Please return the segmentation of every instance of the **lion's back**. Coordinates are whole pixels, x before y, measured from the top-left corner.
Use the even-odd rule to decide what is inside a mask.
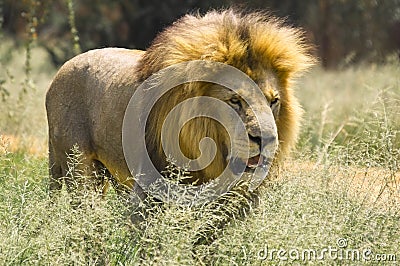
[[[108,149],[105,145],[118,145],[120,128],[122,124],[123,114],[129,99],[136,87],[136,65],[144,52],[119,48],[105,48],[86,52],[75,57],[65,63],[57,73],[46,94],[46,105],[49,129],[49,140],[59,154],[65,154],[76,142],[83,151],[93,153]]]

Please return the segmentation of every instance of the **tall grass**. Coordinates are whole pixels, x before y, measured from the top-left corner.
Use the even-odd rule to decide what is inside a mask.
[[[25,68],[26,60],[26,51],[24,47],[18,47],[11,39],[4,38],[0,45],[0,80],[3,80],[2,84],[7,94],[2,102],[0,102],[0,111],[1,115],[0,124],[0,133],[3,134],[21,136],[28,139],[29,135],[44,141],[47,135],[46,116],[44,102],[45,98],[44,95],[51,82],[51,77],[56,73],[54,67],[49,64],[50,60],[46,52],[42,49],[33,45],[31,53],[31,58],[32,64],[30,72],[30,82],[35,89],[26,89],[24,93],[24,83],[26,79],[26,72]]]
[[[245,206],[246,218],[228,211],[223,207],[235,205],[235,200],[224,206],[215,205],[193,208],[154,203],[148,207],[148,216],[141,224],[132,224],[129,219],[132,212],[129,202],[120,199],[113,190],[102,199],[95,193],[88,192],[80,195],[64,191],[54,200],[49,199],[47,187],[48,181],[47,157],[29,154],[28,149],[32,142],[22,143],[16,149],[5,136],[0,139],[0,260],[6,265],[155,265],[214,265],[256,265],[272,263],[304,263],[351,264],[358,265],[361,261],[327,258],[323,261],[316,258],[280,261],[276,254],[271,258],[263,256],[274,249],[305,251],[311,249],[320,250],[331,247],[344,252],[350,249],[369,250],[375,254],[397,255],[396,260],[400,261],[399,190],[400,130],[400,96],[399,65],[393,64],[384,66],[364,66],[329,72],[317,69],[301,80],[296,89],[305,110],[300,141],[292,159],[288,159],[277,180],[269,180],[260,190],[258,207]],[[44,94],[55,70],[35,57],[44,57],[44,52],[36,48],[32,51],[32,77],[38,90],[29,90],[23,110],[15,105],[20,87],[18,83],[25,75],[23,68],[24,58],[15,50],[9,61],[2,61],[14,78],[10,80],[3,67],[1,74],[10,95],[0,107],[0,134],[13,135],[23,140],[33,135],[45,142],[47,129],[44,108]],[[196,242],[203,233],[213,238],[212,242]],[[1,44],[0,53],[10,52],[11,43]],[[227,223],[223,231],[211,221]],[[345,241],[347,245],[339,248],[338,240]],[[238,218],[225,219],[227,213]],[[19,118],[14,118],[20,111],[25,114]],[[70,202],[79,202],[79,207]]]

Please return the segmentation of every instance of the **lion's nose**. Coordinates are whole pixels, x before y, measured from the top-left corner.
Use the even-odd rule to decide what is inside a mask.
[[[268,135],[267,137],[263,138],[263,143],[262,141],[263,146],[267,146],[273,144],[275,144],[277,141],[277,136],[275,135]]]
[[[254,136],[253,136],[249,134],[249,140],[253,141],[254,142],[260,147],[261,147],[261,141],[262,143],[261,138],[262,137]]]
[[[268,134],[267,136],[263,138],[261,150],[261,154],[266,158],[270,158],[274,157],[275,154],[278,147],[278,138],[276,134]]]
[[[277,143],[277,136],[274,134],[268,134],[266,137],[262,138],[258,136],[251,136],[253,135],[249,134],[249,139],[254,142],[257,143],[261,150],[261,146],[262,147],[273,145]]]

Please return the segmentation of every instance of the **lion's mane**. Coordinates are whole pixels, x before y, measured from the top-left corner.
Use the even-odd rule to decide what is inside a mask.
[[[314,59],[310,52],[311,48],[304,40],[304,33],[300,30],[285,25],[283,21],[262,12],[257,13],[243,14],[230,9],[221,12],[215,11],[210,12],[203,16],[197,15],[186,15],[158,35],[139,62],[139,79],[144,80],[154,73],[168,66],[192,60],[209,60],[228,64],[239,69],[255,80],[257,76],[257,69],[262,68],[269,70],[277,76],[281,104],[279,115],[276,119],[279,139],[279,158],[284,158],[293,147],[297,139],[302,111],[298,101],[291,88],[292,82],[301,73],[313,65]],[[154,121],[163,121],[155,118],[164,117],[174,106],[185,98],[200,95],[206,90],[207,86],[184,85],[188,88],[177,90],[164,99],[154,116]],[[222,143],[227,136],[218,125],[205,124],[207,119],[198,119],[197,123],[193,122],[191,127],[186,129],[184,136],[190,140],[190,147],[186,147],[187,151],[193,150],[193,144],[198,142],[204,135],[199,134],[203,128],[208,128],[217,144]],[[217,156],[214,163],[206,170],[206,174],[222,172],[224,159]],[[162,123],[152,123],[150,131],[156,139],[160,136]],[[159,151],[161,157],[162,149],[160,143],[153,139],[153,149]],[[181,147],[185,151],[185,144]],[[196,153],[191,156],[196,158]]]

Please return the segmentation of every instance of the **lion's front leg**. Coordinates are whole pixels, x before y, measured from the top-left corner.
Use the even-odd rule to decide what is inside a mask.
[[[194,250],[196,250],[196,246],[201,245],[208,245],[214,241],[222,232],[225,226],[235,219],[242,219],[249,215],[252,209],[259,205],[259,189],[252,192],[248,191],[248,184],[244,183],[239,184],[230,191],[226,193],[216,200],[210,203],[200,212],[206,219],[201,218],[201,221],[205,221],[199,228],[193,238]]]
[[[138,184],[139,183],[135,182],[130,195],[130,203],[132,207],[132,212],[130,217],[131,221],[134,225],[138,225],[146,219],[149,215],[152,209],[160,205],[162,202],[154,198],[149,196]]]

